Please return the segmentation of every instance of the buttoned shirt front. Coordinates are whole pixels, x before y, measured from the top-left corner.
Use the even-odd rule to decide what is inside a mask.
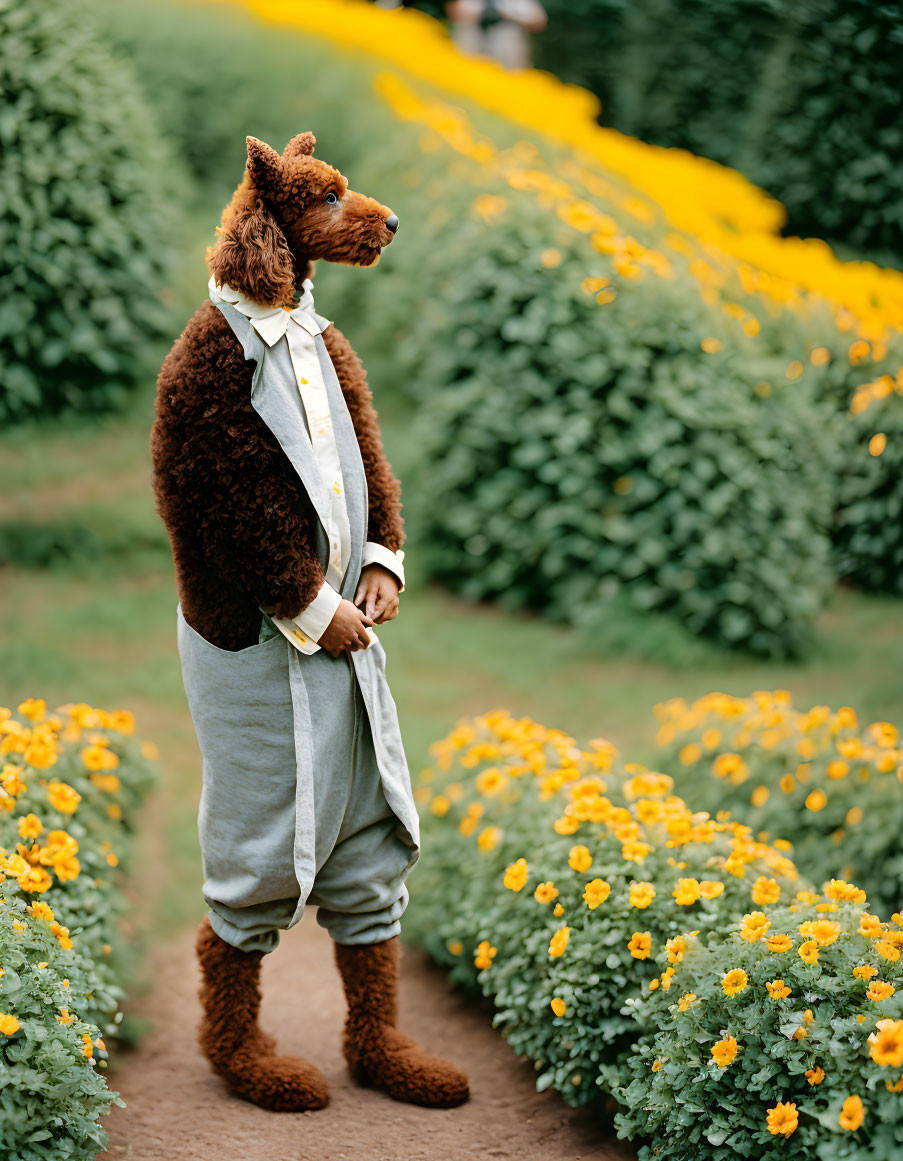
[[[304,280],[299,304],[292,309],[264,306],[256,303],[226,285],[218,286],[211,277],[209,284],[210,296],[230,304],[248,319],[260,338],[271,348],[284,339],[288,345],[292,368],[307,420],[312,449],[325,493],[328,497],[328,520],[325,529],[329,545],[329,558],[321,588],[307,607],[293,619],[272,618],[277,628],[300,652],[310,654],[319,650],[318,640],[330,623],[341,601],[339,593],[350,556],[351,535],[340,460],[316,342],[316,338],[330,325],[330,321],[315,313],[311,279]],[[377,563],[393,573],[404,589],[403,551],[395,552],[375,542],[366,541],[361,567]]]

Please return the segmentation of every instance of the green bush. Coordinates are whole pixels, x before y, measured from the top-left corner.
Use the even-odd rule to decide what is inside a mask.
[[[417,420],[423,467],[413,497],[426,534],[425,561],[431,573],[469,598],[497,598],[507,607],[528,606],[570,620],[622,593],[636,609],[670,612],[694,632],[756,653],[799,654],[830,579],[828,528],[833,501],[828,461],[833,452],[831,414],[804,382],[786,383],[783,352],[763,350],[762,340],[733,341],[724,351],[706,355],[699,340],[722,329],[680,281],[619,285],[616,300],[600,308],[572,277],[543,268],[536,241],[546,230],[543,207],[520,204],[489,231],[473,223],[456,232],[456,261],[469,275],[438,271],[410,339],[422,364],[412,381],[444,385],[428,395]],[[608,269],[580,239],[558,244],[565,269]],[[774,385],[764,397],[755,388],[763,381]]]
[[[768,837],[793,841],[796,863],[816,883],[838,873],[866,890],[871,901],[886,914],[903,909],[903,858],[898,837],[903,830],[903,749],[895,725],[884,721],[861,726],[850,706],[832,712],[824,705],[805,711],[795,710],[786,691],[760,692],[746,699],[711,693],[691,705],[678,698],[657,707],[660,723],[658,739],[666,748],[665,766],[683,771],[677,781],[680,792],[710,811],[728,810]]]
[[[181,191],[178,175],[128,72],[90,32],[83,10],[59,0],[30,5],[0,0],[0,86],[5,94],[0,139],[4,160],[0,185],[0,361],[4,366],[0,397],[0,423],[67,410],[98,411],[120,404],[145,364],[150,341],[161,336],[169,320],[159,294],[169,265]]]
[[[744,827],[707,821],[671,794],[671,778],[636,770],[626,773],[609,745],[599,740],[582,753],[569,736],[499,711],[463,722],[433,749],[434,764],[425,774],[419,797],[430,804],[424,820],[425,854],[413,878],[406,930],[462,983],[479,987],[495,1003],[495,1022],[515,1052],[534,1059],[540,1090],[553,1086],[570,1105],[588,1104],[617,1082],[620,1063],[637,1035],[636,1021],[625,1005],[649,986],[670,988],[670,973],[655,967],[655,953],[664,948],[676,964],[690,927],[710,937],[750,905],[750,880],[761,877],[788,892],[797,872],[785,854],[753,841]]]
[[[880,393],[864,410],[847,418],[847,451],[841,465],[834,531],[839,576],[867,591],[903,594],[903,409],[898,388],[894,389],[889,374],[872,381]]]
[[[625,1069],[625,1082],[615,1093],[622,1107],[616,1118],[619,1135],[648,1140],[639,1153],[640,1161],[666,1156],[672,1161],[733,1161],[734,1157],[768,1161],[795,1157],[832,1161],[898,1157],[903,1149],[903,1123],[899,1115],[903,1057],[903,967],[899,953],[903,932],[897,924],[882,926],[875,917],[863,916],[864,896],[837,882],[827,885],[824,905],[813,896],[802,904],[766,908],[769,927],[759,937],[741,922],[726,941],[701,948],[695,938],[677,967],[669,994],[651,993],[636,1004],[637,1019],[646,1029]],[[776,934],[786,935],[787,951],[776,950]]]
[[[108,1090],[102,1073],[108,1059],[104,1038],[117,1035],[122,1017],[123,982],[133,959],[117,927],[127,908],[119,876],[131,857],[136,811],[153,781],[146,748],[132,743],[133,720],[127,712],[106,713],[79,702],[48,715],[43,701],[28,700],[14,714],[0,707],[0,959],[0,1063],[6,1082],[0,1090],[0,1140],[4,1154],[28,1161],[93,1158],[107,1139],[97,1120],[117,1097]]]

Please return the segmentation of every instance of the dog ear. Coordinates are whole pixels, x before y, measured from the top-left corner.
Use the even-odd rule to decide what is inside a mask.
[[[295,273],[292,255],[284,234],[257,189],[251,188],[246,178],[224,214],[218,242],[207,251],[207,262],[217,285],[227,285],[257,303],[269,306],[292,307],[295,288]]]
[[[313,155],[316,143],[316,139],[313,133],[309,132],[303,132],[292,138],[286,146],[282,156],[285,161],[301,155],[309,156]]]
[[[281,180],[281,160],[279,154],[271,147],[258,139],[248,136],[246,140],[247,148],[247,164],[248,172],[256,189],[265,194],[273,194],[278,190]]]

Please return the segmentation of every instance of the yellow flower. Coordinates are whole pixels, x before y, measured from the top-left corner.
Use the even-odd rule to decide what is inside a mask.
[[[555,958],[561,957],[564,953],[568,945],[570,934],[570,928],[565,926],[557,930],[550,941],[548,952],[549,956]]]
[[[828,946],[837,940],[840,934],[841,927],[838,922],[823,919],[819,919],[809,924],[807,934],[813,938],[819,946]]]
[[[808,810],[812,812],[820,812],[827,804],[827,797],[824,791],[820,789],[811,791],[805,800],[805,805]]]
[[[876,941],[874,945],[875,951],[884,958],[892,962],[897,962],[900,958],[900,953],[899,949],[886,939]]]
[[[718,756],[713,763],[713,774],[719,778],[726,778],[735,785],[742,783],[748,776],[747,764],[739,754],[731,752],[726,752]]]
[[[751,912],[743,917],[740,929],[741,938],[748,942],[755,942],[762,939],[771,925],[770,920],[761,912]]]
[[[500,794],[505,788],[509,778],[496,767],[490,767],[482,772],[475,780],[475,786],[479,793],[487,797],[494,797]]]
[[[0,1035],[7,1036],[12,1036],[19,1030],[20,1026],[19,1022],[16,1017],[10,1014],[0,1014]]]
[[[463,943],[459,940],[455,939],[450,939],[446,945],[450,954],[457,957],[463,953],[464,947]]]
[[[627,861],[631,861],[642,862],[648,854],[652,848],[649,844],[639,841],[630,841],[622,845],[622,857]]]
[[[764,806],[770,796],[770,791],[768,787],[764,785],[759,785],[753,791],[750,798],[751,804],[756,807],[760,807]]]
[[[648,958],[651,952],[651,934],[648,932],[635,932],[632,936],[628,944],[628,949],[632,957],[640,960]]]
[[[697,999],[696,993],[689,992],[680,997],[678,1001],[678,1007],[680,1011],[686,1011]]]
[[[738,1047],[736,1039],[732,1036],[728,1036],[714,1044],[711,1050],[711,1054],[719,1069],[723,1069],[729,1066],[735,1058],[737,1054]]]
[[[856,1131],[862,1125],[865,1115],[865,1109],[861,1098],[857,1095],[850,1095],[843,1103],[839,1119],[840,1126],[847,1131]]]
[[[46,703],[43,699],[29,698],[18,705],[18,712],[29,720],[35,723],[45,716],[46,708]]]
[[[866,993],[867,997],[874,1002],[879,1003],[889,998],[894,995],[896,990],[893,985],[879,980],[874,980],[870,985]]]
[[[590,910],[595,910],[598,906],[606,901],[610,893],[610,885],[605,881],[597,877],[587,884],[582,896],[586,904]]]
[[[551,1001],[550,1005],[554,1013],[558,1017],[563,1017],[567,1011],[565,1001],[559,997],[554,997]]]
[[[703,351],[710,354],[716,353],[722,349],[723,345],[717,338],[711,337],[707,337],[700,341],[700,346]]]
[[[783,999],[788,997],[791,993],[791,988],[785,984],[784,979],[776,979],[766,983],[766,987],[771,997],[775,999]]]
[[[553,915],[559,919],[564,914],[564,909],[561,903],[557,902],[553,910]]]
[[[666,943],[667,959],[670,964],[675,964],[679,963],[683,960],[686,950],[686,941],[681,935],[668,939]]]
[[[897,1068],[903,1066],[903,1020],[893,1020],[885,1019],[878,1022],[876,1031],[869,1036],[871,1058],[879,1065]]]
[[[22,757],[28,764],[37,769],[47,769],[56,763],[58,759],[58,753],[56,747],[49,741],[31,741],[22,751]]]
[[[115,769],[119,764],[118,756],[105,746],[94,744],[83,749],[81,753],[83,763],[89,771],[101,771]]]
[[[44,867],[38,866],[30,866],[24,872],[17,877],[16,881],[21,890],[30,893],[42,893],[52,887],[52,877]]]
[[[853,970],[853,977],[865,980],[871,979],[879,973],[874,966],[867,964],[857,966]]]
[[[583,845],[575,845],[570,849],[568,863],[571,868],[580,873],[587,872],[593,861],[589,849]]]
[[[534,897],[539,903],[544,904],[551,902],[558,897],[559,892],[552,882],[548,881],[539,884],[534,891]]]
[[[515,892],[521,891],[526,884],[528,879],[528,866],[525,858],[520,858],[516,862],[509,865],[506,869],[504,876],[503,883],[506,888]]]
[[[860,934],[868,938],[879,938],[883,933],[883,924],[878,916],[864,913],[860,918],[860,924],[858,930]]]
[[[752,892],[752,901],[758,905],[767,905],[776,903],[780,899],[781,889],[776,880],[760,876],[753,885]]]
[[[748,980],[747,973],[742,969],[733,969],[724,975],[721,982],[724,994],[728,996],[733,996],[738,994],[747,988]]]
[[[700,894],[702,898],[711,900],[720,897],[724,891],[724,883],[717,880],[702,880],[699,884]]]
[[[71,786],[56,779],[50,781],[47,790],[48,800],[52,808],[62,813],[71,814],[75,812],[82,798]]]
[[[832,879],[824,888],[824,893],[828,898],[840,901],[848,901],[863,905],[866,901],[866,892],[842,880]]]
[[[430,806],[430,811],[438,817],[443,817],[449,810],[451,806],[451,802],[447,796],[441,794],[432,799]]]
[[[20,836],[24,839],[35,839],[40,835],[43,828],[42,824],[38,818],[34,813],[30,813],[18,819],[18,828]]]
[[[72,1016],[67,1008],[60,1008],[60,1014],[56,1016],[56,1020],[65,1026],[69,1025],[76,1022],[77,1017]]]
[[[492,850],[498,843],[501,839],[502,835],[500,828],[494,826],[490,826],[483,829],[478,837],[477,842],[478,847],[481,851],[488,852]]]
[[[826,1075],[824,1069],[819,1066],[806,1070],[805,1075],[810,1086],[816,1086],[824,1080]]]
[[[61,925],[54,920],[50,925],[50,929],[57,939],[61,947],[65,949],[70,949],[74,946],[70,937],[68,928]]]
[[[485,970],[491,967],[492,961],[497,953],[497,949],[487,940],[483,940],[478,946],[475,953],[474,964],[480,970]]]
[[[656,1059],[653,1063],[650,1070],[654,1073],[660,1070],[663,1066],[663,1061],[660,1059]]]
[[[54,913],[50,907],[45,903],[41,902],[37,902],[28,906],[27,910],[33,917],[52,922],[55,918]]]
[[[114,774],[95,773],[91,775],[91,782],[99,789],[105,792],[114,793],[118,791],[121,787],[121,782],[119,777]]]
[[[786,1139],[795,1131],[798,1125],[798,1112],[795,1104],[791,1102],[780,1102],[775,1106],[767,1110],[767,1126],[770,1133],[774,1135],[783,1135]]]
[[[814,940],[811,939],[806,941],[799,947],[798,952],[799,956],[808,964],[815,964],[819,958],[818,946]]]
[[[629,892],[629,905],[639,909],[644,909],[648,907],[656,896],[655,886],[651,883],[642,881],[638,882],[635,881],[630,883]]]
[[[700,886],[699,882],[694,878],[680,878],[672,894],[678,906],[691,906],[701,897]]]

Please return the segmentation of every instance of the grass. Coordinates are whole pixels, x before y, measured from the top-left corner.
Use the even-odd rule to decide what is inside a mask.
[[[32,694],[55,704],[74,699],[134,710],[141,734],[159,744],[162,790],[148,821],[147,874],[139,891],[151,933],[192,918],[202,909],[195,819],[200,787],[200,761],[182,688],[175,636],[176,598],[168,543],[152,504],[148,442],[154,402],[149,369],[148,384],[127,413],[107,419],[22,427],[0,435],[0,704],[14,704]],[[468,603],[423,580],[418,573],[417,529],[410,528],[407,548],[408,585],[397,622],[381,630],[413,774],[426,762],[429,742],[445,734],[459,716],[501,706],[566,730],[580,739],[606,735],[636,760],[654,762],[652,705],[668,696],[694,697],[714,689],[741,694],[760,688],[788,687],[799,704],[852,704],[864,718],[903,719],[903,602],[838,590],[819,621],[816,648],[804,664],[772,663],[727,654],[688,638],[669,621],[597,617],[582,629],[561,627],[541,618]],[[400,405],[380,407],[388,456],[403,480],[409,479],[413,457],[406,409]],[[200,243],[187,248],[177,311],[186,317],[205,292]],[[320,307],[329,316],[329,288],[338,277],[359,277],[359,271],[331,270]],[[206,238],[212,215],[200,207],[191,233]]]

